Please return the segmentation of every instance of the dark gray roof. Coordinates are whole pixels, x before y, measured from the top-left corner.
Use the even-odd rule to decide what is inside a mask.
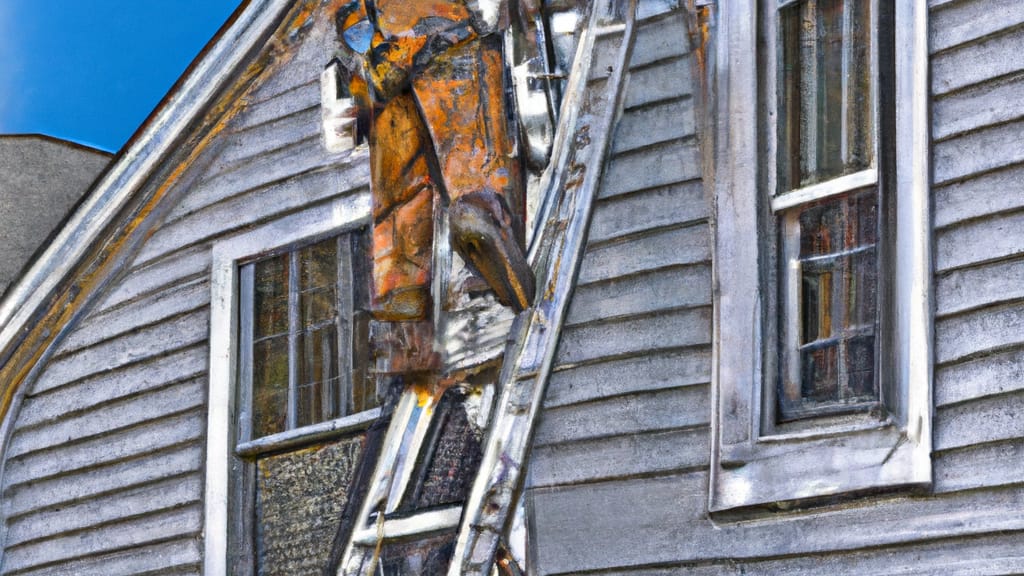
[[[77,203],[99,174],[110,162],[111,154],[42,135],[0,135],[0,297],[4,294],[38,250],[53,234],[73,206]]]

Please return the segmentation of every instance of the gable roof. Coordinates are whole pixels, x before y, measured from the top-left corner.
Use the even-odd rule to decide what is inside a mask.
[[[50,344],[77,316],[90,296],[120,269],[118,258],[142,239],[162,213],[158,209],[169,189],[185,175],[188,166],[223,128],[227,121],[245,105],[239,96],[263,73],[281,65],[288,57],[286,47],[312,18],[315,0],[249,0],[242,3],[113,160],[57,234],[0,300],[0,418],[5,417],[16,391],[45,353]]]

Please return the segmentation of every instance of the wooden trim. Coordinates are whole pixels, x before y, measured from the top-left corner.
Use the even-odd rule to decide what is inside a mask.
[[[345,416],[324,422],[240,443],[235,448],[236,453],[241,456],[254,456],[294,448],[300,446],[326,441],[354,432],[362,431],[369,427],[381,414],[381,408],[374,408],[369,410]]]
[[[708,507],[715,514],[755,507],[807,503],[860,492],[926,486],[931,483],[931,388],[933,357],[929,191],[928,43],[927,0],[914,0],[896,5],[896,179],[890,186],[896,206],[893,270],[894,317],[890,323],[896,350],[894,371],[898,396],[891,417],[833,416],[778,430],[764,425],[774,408],[765,399],[778,351],[771,331],[774,324],[764,302],[771,300],[772,255],[775,225],[764,225],[773,212],[791,204],[763,206],[759,193],[765,182],[774,182],[771,168],[761,175],[758,138],[774,138],[770,130],[758,135],[758,26],[756,0],[723,5],[717,37],[717,67],[720,108],[716,155],[713,270],[716,290],[712,376],[712,461]],[[881,173],[871,170],[845,177],[847,186],[882,179]],[[810,198],[842,189],[831,184],[810,188]],[[830,469],[822,462],[841,464]],[[775,151],[768,141],[768,156]]]
[[[872,167],[868,169],[836,178],[827,181],[784,193],[774,197],[771,202],[771,208],[774,213],[798,206],[807,203],[822,200],[840,195],[861,188],[877,185],[879,181],[877,168]]]
[[[204,576],[227,576],[228,536],[232,517],[230,513],[231,473],[232,463],[236,462],[233,418],[235,397],[234,391],[238,367],[237,338],[239,263],[249,260],[255,255],[316,238],[324,238],[366,225],[371,219],[370,193],[365,191],[315,206],[272,222],[243,234],[219,241],[212,247],[211,286],[210,355],[207,430],[206,479],[204,498],[205,513]],[[350,162],[366,159],[364,154],[351,157]],[[288,443],[291,438],[278,439]]]

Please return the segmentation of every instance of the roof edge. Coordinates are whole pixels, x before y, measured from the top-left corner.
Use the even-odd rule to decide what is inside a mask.
[[[90,248],[138,189],[146,183],[167,155],[173,152],[179,136],[194,122],[201,119],[207,107],[223,89],[235,81],[235,77],[222,71],[237,69],[280,20],[292,3],[287,0],[251,0],[239,9],[169,93],[112,162],[105,173],[96,183],[60,232],[21,278],[10,286],[0,305],[0,351],[7,351],[64,278],[68,276],[88,253]]]
[[[0,141],[7,140],[42,140],[50,143],[67,147],[109,158],[113,158],[115,154],[97,147],[43,133],[16,133],[12,134],[0,134]]]

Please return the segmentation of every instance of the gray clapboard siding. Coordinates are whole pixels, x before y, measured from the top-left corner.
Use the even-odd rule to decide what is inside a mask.
[[[942,368],[935,373],[935,404],[940,407],[952,405],[973,399],[1016,391],[1024,390],[1024,349],[1014,348],[1004,352],[986,355],[973,360]]]
[[[962,448],[937,452],[934,457],[934,492],[943,493],[966,490],[986,489],[999,486],[1022,484],[1021,464],[1024,460],[1024,441],[1020,437],[1009,440],[969,446]],[[1024,537],[1024,533],[1017,536]]]
[[[1024,259],[1017,258],[953,271],[936,278],[936,315],[940,317],[972,310],[986,306],[1024,299]]]
[[[707,426],[710,413],[708,391],[704,386],[690,386],[600,399],[585,403],[547,409],[534,438],[534,446],[542,446],[637,433]]]
[[[939,141],[977,129],[1016,120],[1024,116],[1024,74],[1016,73],[938,99],[933,103],[934,138]]]
[[[577,573],[621,567],[632,559],[635,564],[657,565],[687,561],[737,560],[838,553],[903,543],[921,543],[936,539],[960,541],[969,536],[992,535],[1005,531],[1019,532],[1024,526],[1024,487],[1017,486],[984,491],[969,491],[938,497],[905,497],[877,498],[858,506],[779,514],[760,520],[708,522],[704,510],[707,497],[707,476],[705,471],[656,477],[627,479],[579,486],[564,486],[531,492],[534,509],[546,511],[544,521],[537,523],[536,540],[545,544],[537,548],[539,574]],[[940,564],[930,573],[942,573]]]
[[[564,328],[558,349],[556,365],[571,365],[600,360],[606,358],[645,354],[655,350],[706,345],[710,344],[711,308],[704,307],[661,312],[649,315]]]
[[[936,321],[936,361],[941,364],[957,361],[1013,346],[1024,344],[1024,306],[1020,302],[1007,305],[987,308]]]
[[[19,427],[31,427],[63,417],[79,413],[104,403],[142,393],[180,381],[195,378],[205,373],[208,363],[208,351],[204,342],[202,344],[111,372],[90,377],[77,383],[27,397],[23,402],[19,414]]]
[[[642,190],[690,181],[701,177],[701,166],[696,138],[688,137],[680,141],[665,143],[656,146],[664,150],[646,148],[618,154],[612,158],[609,166],[605,184],[601,186],[598,197],[602,199],[635,192]]]
[[[544,446],[534,448],[529,471],[529,484],[536,488],[564,485],[582,485],[617,478],[633,477],[687,470],[707,466],[710,451],[709,435],[706,427],[664,432],[647,432]],[[561,544],[557,541],[545,542],[544,547]],[[580,517],[582,523],[588,523],[590,518]],[[550,521],[546,511],[545,522]]]
[[[935,53],[994,34],[1007,28],[1024,24],[1024,5],[1017,0],[954,0],[944,4],[942,8],[931,12],[931,38],[930,49]]]
[[[710,301],[711,270],[709,265],[703,263],[698,265],[659,269],[654,271],[577,287],[565,324],[571,326],[598,320],[646,314],[662,310],[705,305]]]
[[[697,180],[660,188],[654,188],[628,195],[599,200],[593,215],[589,232],[588,241],[591,246],[600,243],[645,231],[683,223],[695,223],[708,217],[707,205],[703,200],[704,190],[701,181]]]
[[[182,477],[171,477],[162,481],[110,495],[72,504],[65,504],[27,516],[13,519],[8,522],[5,544],[9,548],[40,540],[93,528],[124,518],[143,516],[177,508],[197,502],[202,486],[202,477],[198,474],[192,474]]]
[[[552,408],[584,402],[597,398],[605,398],[643,392],[650,392],[684,386],[706,385],[710,375],[711,351],[709,346],[650,352],[641,356],[610,360],[553,372],[550,379],[545,400],[545,413]]]
[[[126,333],[141,326],[152,325],[198,308],[208,306],[210,298],[209,281],[205,278],[198,278],[193,280],[173,285],[166,290],[155,293],[114,310],[93,316],[87,326],[75,331],[59,346],[57,354],[61,355],[76,351]]]
[[[127,574],[171,576],[200,573],[201,547],[197,538],[184,538],[148,546],[143,546],[84,560],[62,562],[59,566],[18,572],[19,576],[110,576],[114,574]]]
[[[199,441],[205,428],[205,411],[194,410],[180,414],[164,415],[159,419],[130,429],[80,442],[64,444],[55,448],[8,459],[5,470],[5,486],[9,487],[57,476],[152,453],[162,449]]]
[[[647,234],[628,237],[615,242],[597,247],[589,248],[581,265],[578,282],[583,285],[661,268],[701,263],[710,260],[710,245],[707,226],[702,224],[668,228]]]
[[[890,576],[933,576],[937,573],[947,576],[975,576],[1018,573],[1024,563],[1024,539],[1018,534],[1003,535],[995,534],[978,538],[960,539],[954,542],[942,541],[930,544],[887,547],[859,552],[814,555],[809,557],[772,559],[760,561],[730,561],[722,563],[704,563],[622,571],[618,570],[594,572],[588,574],[606,576],[736,576],[751,575],[820,576],[824,574],[839,576],[885,575]]]
[[[319,170],[332,167],[324,163],[318,166],[316,171],[290,174],[283,180],[270,183],[260,182],[258,186],[239,196],[233,195],[230,199],[210,205],[204,209],[170,223],[158,230],[143,248],[138,257],[138,262],[146,262],[160,257],[184,246],[191,246],[270,219],[276,218],[347,192],[354,193],[363,189],[362,180],[353,174],[365,172],[365,166],[353,167],[347,164],[341,169]],[[255,178],[254,173],[249,173],[249,178]]]
[[[695,121],[692,98],[687,97],[662,102],[626,111],[620,120],[612,146],[612,153],[617,154],[695,135]]]
[[[693,64],[691,56],[685,56],[660,61],[650,65],[631,70],[631,76],[624,103],[625,109],[629,110],[655,102],[676,98],[685,95],[692,94],[692,70]]]
[[[1024,420],[1021,416],[1024,412],[1024,392],[1016,391],[1002,395],[991,396],[938,409],[934,437],[934,448],[939,451],[991,442],[995,442],[1024,437]]]
[[[664,14],[643,22],[638,30],[632,57],[629,64],[631,69],[640,67],[685,54],[689,52],[689,41],[685,27],[680,25],[679,10]]]
[[[86,318],[90,318],[122,305],[135,299],[144,297],[194,279],[207,279],[211,261],[210,251],[205,247],[198,248],[179,252],[159,261],[134,266],[128,270],[105,297],[101,299],[96,308]]]
[[[995,213],[1008,212],[1024,208],[1024,164],[1017,164],[961,182],[953,183],[933,189],[935,212],[934,227],[939,230],[964,221],[982,218]]]
[[[688,52],[689,43],[684,30],[680,30],[677,18],[672,13],[664,13],[643,20],[639,24],[633,56],[629,64],[631,69],[639,68],[684,55]],[[621,33],[617,33],[597,39],[591,78],[599,78],[606,77],[616,58],[616,50]]]
[[[74,382],[99,373],[173,352],[204,341],[208,333],[209,309],[205,307],[177,316],[168,321],[136,329],[120,338],[103,342],[95,346],[78,351],[52,361],[32,389],[35,394]]]
[[[958,181],[971,176],[1001,169],[1006,166],[1024,162],[1024,149],[1019,136],[1024,127],[1024,121],[1014,121],[974,131],[934,144],[933,149],[934,173],[934,184],[939,185],[952,181]]]
[[[198,534],[202,527],[202,515],[201,506],[194,504],[185,507],[92,528],[78,533],[9,548],[5,551],[4,568],[6,574],[18,574],[20,570],[48,565],[58,567],[62,564],[89,556],[119,551],[128,548],[134,548],[160,541],[171,540],[181,536]],[[151,557],[151,564],[158,563]]]
[[[1012,28],[1005,29],[976,41],[961,45],[941,53],[932,58],[932,87],[934,95],[942,95],[980,83],[993,78],[1010,74],[1021,70],[1021,60],[1015,56],[1024,52],[1024,28],[1019,25]]]
[[[20,428],[17,436],[13,438],[7,449],[7,455],[11,457],[56,447],[68,442],[74,442],[135,426],[141,423],[159,418],[163,415],[178,413],[204,406],[207,381],[205,376],[161,388],[104,405],[94,406],[87,412],[31,427]]]
[[[246,97],[250,102],[261,103],[281,98],[304,97],[306,86],[319,82],[320,75],[324,68],[335,56],[336,44],[333,19],[320,13],[320,17],[293,28],[289,33],[292,37],[301,39],[290,46],[290,56],[284,64],[263,77]],[[319,88],[317,88],[317,101],[319,98]],[[237,125],[245,121],[235,121]]]
[[[317,172],[344,164],[347,168],[350,163],[343,162],[345,155],[329,154],[321,146],[320,137],[312,137],[278,148],[258,157],[234,163],[229,169],[211,174],[172,209],[167,220],[169,224],[222,201],[244,195],[256,189],[271,187],[304,174]],[[365,179],[369,177],[364,166],[361,171],[366,172]]]
[[[292,87],[284,92],[259,101],[253,97],[246,98],[245,110],[230,126],[231,131],[238,132],[288,116],[300,111],[318,105],[321,99],[319,76],[297,86]]]
[[[1005,214],[997,214],[936,232],[936,271],[940,273],[953,269],[993,261],[1024,254],[1024,210]]]
[[[8,500],[3,517],[10,519],[42,509],[123,491],[127,489],[161,480],[200,471],[203,460],[203,450],[201,446],[187,444],[145,454],[139,457],[81,471],[72,477],[59,476],[46,480],[36,480],[28,483],[10,487],[5,495]]]
[[[235,130],[216,162],[217,166],[228,170],[237,165],[241,165],[280,149],[306,141],[320,138],[321,109],[318,101],[309,106],[291,113],[266,122]]]

